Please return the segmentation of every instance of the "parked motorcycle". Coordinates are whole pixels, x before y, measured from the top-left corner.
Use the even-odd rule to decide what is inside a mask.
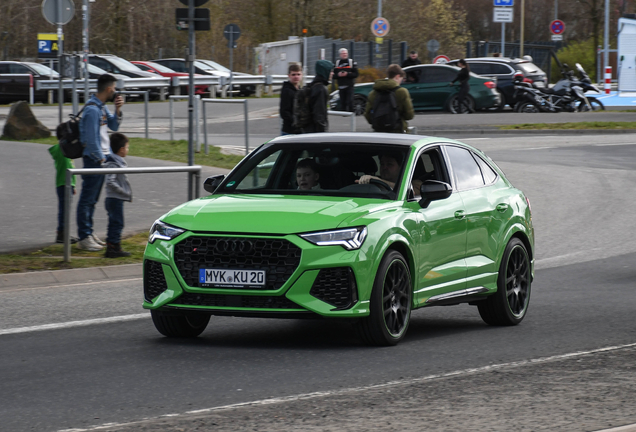
[[[599,100],[593,97],[589,97],[585,95],[585,91],[592,91],[601,92],[598,88],[592,84],[590,78],[585,72],[581,65],[576,63],[581,79],[575,78],[574,72],[568,69],[567,65],[563,65],[562,73],[563,78],[556,83],[554,87],[550,88],[538,88],[534,87],[528,83],[521,82],[521,79],[515,81],[515,96],[521,100],[514,107],[515,112],[528,112],[532,113],[541,112],[548,112],[552,113],[561,112],[572,112],[598,110],[603,110],[604,106]]]

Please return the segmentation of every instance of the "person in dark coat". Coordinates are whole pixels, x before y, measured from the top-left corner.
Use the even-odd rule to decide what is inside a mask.
[[[455,82],[459,82],[460,86],[460,89],[457,95],[458,109],[458,113],[469,113],[474,111],[470,106],[465,103],[470,89],[469,81],[470,75],[470,69],[467,63],[464,59],[460,59],[457,64],[460,69],[456,77],[449,85],[453,85]]]
[[[282,126],[281,135],[296,134],[302,133],[299,129],[293,127],[294,120],[293,111],[295,95],[299,88],[302,77],[302,71],[300,65],[296,64],[291,64],[288,69],[288,75],[289,81],[284,81],[281,93],[279,109],[279,113],[282,120]]]
[[[412,50],[409,55],[408,59],[405,59],[401,66],[403,68],[416,65],[422,64],[421,60],[418,57],[418,51]],[[421,71],[417,70],[407,71],[406,82],[418,82]]]
[[[317,60],[315,68],[315,77],[311,84],[311,93],[309,98],[309,102],[311,113],[312,123],[303,129],[303,133],[328,132],[328,110],[327,106],[328,100],[328,92],[327,87],[331,78],[334,65],[331,61],[325,60]]]

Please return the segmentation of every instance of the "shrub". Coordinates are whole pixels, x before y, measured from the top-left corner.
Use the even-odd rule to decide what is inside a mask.
[[[557,51],[557,56],[562,63],[567,63],[570,69],[575,70],[575,64],[580,63],[594,83],[596,80],[596,70],[595,63],[596,49],[594,46],[593,39],[590,38],[584,41],[572,42],[566,46]],[[552,81],[555,82],[562,78],[558,66],[554,60],[552,60]]]

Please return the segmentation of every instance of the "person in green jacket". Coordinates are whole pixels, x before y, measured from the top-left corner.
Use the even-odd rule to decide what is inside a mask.
[[[64,243],[64,206],[65,192],[66,170],[74,168],[74,165],[71,159],[65,157],[62,152],[59,144],[55,144],[48,149],[54,161],[56,172],[56,190],[58,198],[58,219],[56,243]],[[73,194],[75,194],[75,177],[73,174],[72,179],[72,184]],[[71,237],[71,243],[75,243],[79,240],[74,237]]]
[[[411,98],[407,89],[399,87],[404,78],[405,73],[399,65],[395,64],[391,64],[387,70],[387,74],[388,78],[375,81],[373,89],[369,94],[364,114],[369,124],[373,124],[372,113],[372,109],[376,98],[379,92],[390,91],[394,90],[398,113],[401,120],[401,126],[390,132],[397,133],[406,133],[408,125],[407,120],[413,119],[414,115],[414,111]]]

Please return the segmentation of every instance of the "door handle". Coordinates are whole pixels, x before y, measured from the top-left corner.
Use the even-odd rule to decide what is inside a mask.
[[[501,203],[496,206],[496,210],[502,213],[508,210],[509,206],[509,205],[505,203]]]
[[[459,220],[463,219],[465,216],[465,212],[463,210],[459,210],[454,213],[455,218]]]

